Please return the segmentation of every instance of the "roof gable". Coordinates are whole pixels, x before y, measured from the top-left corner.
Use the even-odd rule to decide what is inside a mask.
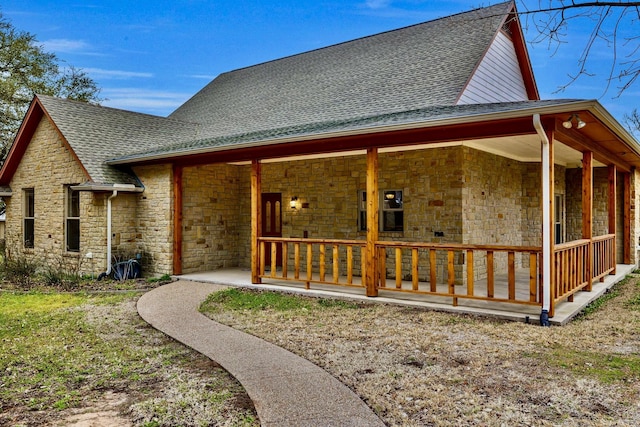
[[[137,184],[137,179],[130,171],[110,166],[105,163],[108,159],[142,150],[149,150],[185,139],[196,138],[197,126],[165,118],[99,106],[82,102],[67,100],[38,94],[32,102],[0,173],[0,185],[8,185],[19,164],[41,118],[45,116],[51,120],[70,152],[75,156],[86,173],[88,181],[103,184]]]
[[[504,32],[499,32],[485,55],[470,79],[459,99],[457,104],[469,104],[524,101],[529,100],[526,86],[519,66],[515,48],[510,38]]]
[[[169,116],[173,118],[192,121],[203,124],[203,137],[208,138],[356,117],[361,117],[412,110],[440,105],[455,105],[471,76],[514,7],[512,1],[484,8],[288,57],[222,74]]]

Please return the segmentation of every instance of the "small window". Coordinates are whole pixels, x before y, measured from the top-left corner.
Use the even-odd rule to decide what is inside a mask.
[[[381,208],[380,221],[380,230],[388,232],[402,232],[404,228],[403,195],[403,190],[385,190],[380,192],[380,204]],[[367,199],[366,191],[362,190],[358,192],[358,231],[367,231]]]
[[[366,207],[367,204],[366,191],[358,191],[358,231],[367,231],[367,211]]]
[[[381,231],[398,231],[402,232],[404,228],[403,215],[403,194],[402,190],[385,190],[382,192],[381,227]]]
[[[71,186],[67,186],[66,191],[65,231],[66,241],[66,251],[73,252],[80,252],[80,195],[79,191],[73,190]]]
[[[34,248],[34,240],[35,236],[34,227],[35,207],[34,198],[34,189],[33,188],[29,189],[23,189],[24,201],[23,234],[24,248]]]

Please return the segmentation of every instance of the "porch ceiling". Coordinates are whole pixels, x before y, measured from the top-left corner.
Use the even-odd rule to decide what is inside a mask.
[[[457,146],[465,146],[511,159],[521,162],[541,162],[541,148],[538,135],[530,135],[510,136],[441,143],[436,143],[384,148],[379,149],[380,153],[408,151]],[[557,141],[554,147],[555,163],[570,168],[581,167],[582,153]],[[262,160],[263,163],[273,163],[303,160],[350,156],[361,156],[366,155],[366,150],[353,150],[344,152],[323,153],[307,155],[293,156]],[[603,163],[594,160],[593,167],[604,167]],[[251,164],[247,162],[233,162],[232,164],[241,165]]]

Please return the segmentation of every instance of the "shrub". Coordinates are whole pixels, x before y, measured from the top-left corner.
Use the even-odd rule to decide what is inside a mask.
[[[29,289],[37,282],[36,275],[39,267],[39,263],[23,256],[17,257],[6,257],[4,261],[1,265],[1,267],[4,279],[9,281],[20,287]]]

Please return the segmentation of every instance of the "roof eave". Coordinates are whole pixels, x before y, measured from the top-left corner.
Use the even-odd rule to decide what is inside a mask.
[[[636,146],[634,151],[640,155],[640,147],[633,137],[609,114],[604,109],[597,101],[590,100],[570,101],[566,103],[544,106],[531,107],[495,113],[488,113],[472,114],[458,117],[400,124],[396,125],[374,126],[369,128],[295,136],[254,141],[227,146],[179,150],[171,153],[143,155],[125,158],[108,160],[106,164],[114,166],[119,165],[128,165],[149,162],[155,162],[165,160],[170,161],[188,155],[195,155],[254,148],[269,145],[276,145],[294,142],[310,141],[323,139],[345,137],[367,134],[449,126],[472,123],[480,123],[490,121],[519,118],[534,114],[547,115],[566,113],[578,110],[592,110],[603,117],[605,123],[611,122],[619,132],[619,136],[625,134],[630,144],[634,142]]]

